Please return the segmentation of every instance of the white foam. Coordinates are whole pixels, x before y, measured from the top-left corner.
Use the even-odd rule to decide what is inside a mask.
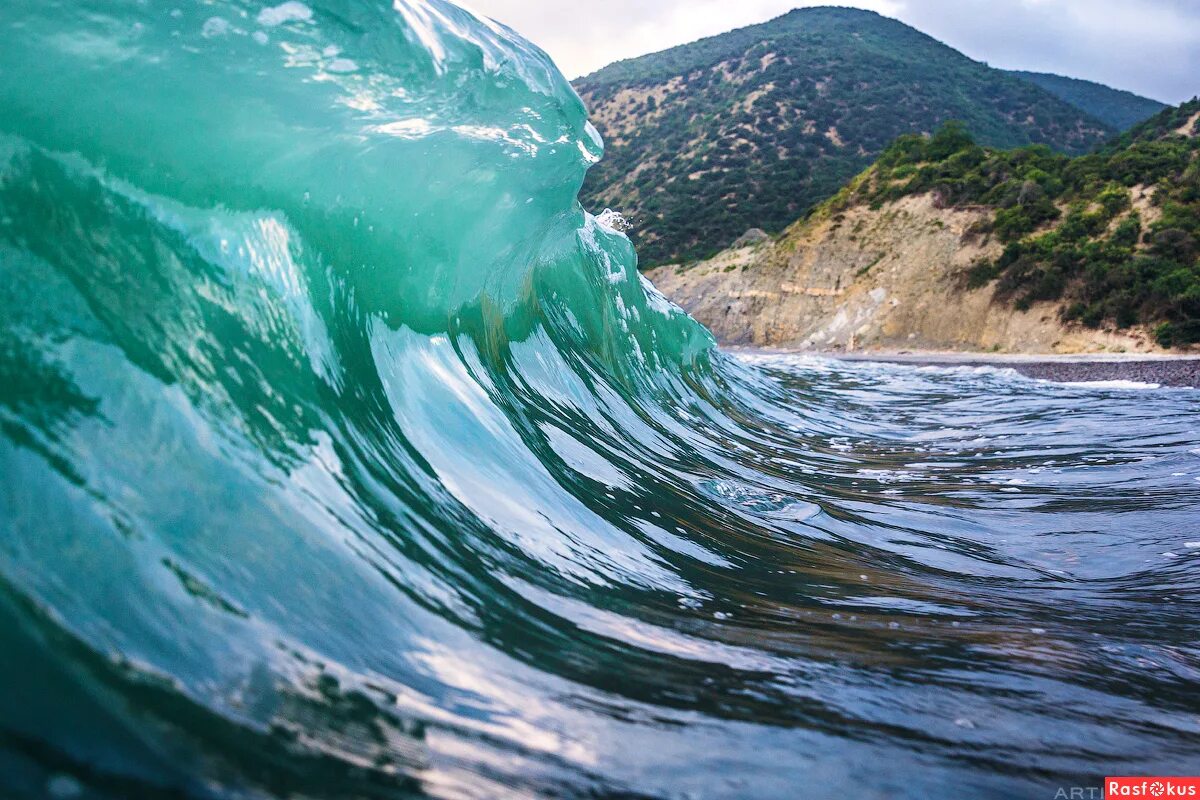
[[[410,118],[375,126],[369,128],[374,132],[405,139],[418,139],[434,132],[435,128],[429,121],[422,118]]]
[[[619,212],[609,208],[605,208],[600,214],[596,216],[596,222],[610,231],[620,233],[626,233],[632,226],[631,222]]]
[[[326,66],[326,71],[334,73],[348,73],[357,71],[358,67],[357,63],[350,59],[344,58],[336,58]]]
[[[1057,382],[1061,385],[1084,388],[1107,389],[1119,389],[1140,390],[1161,388],[1161,384],[1120,379],[1110,380],[1082,381],[1070,382]]]
[[[258,24],[268,27],[274,27],[290,22],[310,22],[313,17],[313,10],[302,3],[295,0],[289,0],[277,6],[265,8],[259,13],[256,19]]]
[[[206,38],[214,38],[223,36],[229,33],[231,27],[229,22],[222,17],[214,16],[205,21],[201,30],[201,35]]]

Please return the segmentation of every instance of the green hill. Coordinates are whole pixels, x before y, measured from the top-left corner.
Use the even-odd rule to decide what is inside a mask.
[[[902,23],[867,11],[822,7],[797,10],[773,20],[639,58],[618,62],[575,82],[606,142],[607,156],[589,172],[582,201],[593,210],[609,206],[626,214],[635,226],[632,232],[645,265],[699,257],[715,252],[751,226],[777,232],[837,190],[902,133],[932,132],[948,119],[961,119],[980,142],[1001,148],[1040,143],[1067,153],[1084,153],[1110,137],[1113,130],[1034,84],[973,60]]]
[[[1091,81],[1066,77],[1054,74],[1020,71],[1009,71],[1011,75],[1034,83],[1076,108],[1119,131],[1123,131],[1163,110],[1167,105],[1158,101]]]
[[[1176,108],[1169,108],[1138,125],[1095,153],[1072,158],[1041,146],[999,151],[977,145],[962,126],[951,122],[932,137],[905,135],[887,149],[875,165],[828,203],[830,212],[866,203],[876,208],[910,195],[932,193],[939,207],[982,208],[993,213],[971,233],[976,237],[996,237],[1004,246],[999,257],[975,263],[968,276],[968,285],[981,286],[995,282],[997,296],[1023,308],[1042,300],[1060,302],[1064,319],[1095,327],[1108,323],[1121,329],[1136,324],[1153,325],[1163,347],[1200,342],[1200,98]]]

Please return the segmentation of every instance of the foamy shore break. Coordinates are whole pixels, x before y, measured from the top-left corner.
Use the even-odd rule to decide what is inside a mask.
[[[1200,354],[1178,354],[1111,353],[1101,354],[1023,354],[933,351],[876,351],[851,353],[839,352],[818,353],[783,349],[729,348],[732,352],[743,354],[791,354],[823,357],[849,361],[868,361],[942,367],[987,367],[1010,368],[1026,377],[1064,383],[1125,384],[1147,387],[1159,386],[1200,388]]]

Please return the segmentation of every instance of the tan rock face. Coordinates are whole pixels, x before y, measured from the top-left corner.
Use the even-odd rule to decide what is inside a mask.
[[[1191,116],[1188,120],[1175,131],[1178,134],[1189,137],[1195,137],[1197,130],[1197,123],[1200,122],[1200,111]]]
[[[667,265],[646,274],[661,291],[704,324],[725,344],[820,350],[979,350],[1013,352],[1149,352],[1159,350],[1145,330],[1103,331],[1060,322],[1058,304],[1044,303],[1022,312],[993,297],[993,287],[966,289],[966,272],[977,259],[997,257],[1002,246],[972,232],[972,226],[991,217],[986,210],[937,208],[931,195],[908,197],[875,211],[862,207],[796,224],[778,240],[724,251],[711,259],[692,266]]]

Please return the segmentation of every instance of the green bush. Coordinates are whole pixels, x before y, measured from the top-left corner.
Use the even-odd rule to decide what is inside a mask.
[[[1040,146],[1003,150],[980,148],[959,123],[948,123],[931,137],[905,136],[896,140],[848,197],[877,207],[906,195],[931,191],[945,205],[984,205],[995,209],[992,219],[969,229],[971,236],[994,235],[1007,246],[996,260],[974,264],[966,274],[967,287],[976,288],[995,282],[997,294],[1023,309],[1039,301],[1065,299],[1063,317],[1089,326],[1153,324],[1157,341],[1177,346],[1200,342],[1200,139],[1175,135],[1173,131],[1200,108],[1200,99],[1159,115],[1099,151],[1072,159]],[[1153,201],[1161,215],[1147,228],[1132,206],[1130,186],[1155,186]]]
[[[1162,322],[1156,326],[1153,333],[1156,340],[1159,345],[1165,348],[1172,347],[1175,343],[1175,332],[1174,325],[1169,322]]]

